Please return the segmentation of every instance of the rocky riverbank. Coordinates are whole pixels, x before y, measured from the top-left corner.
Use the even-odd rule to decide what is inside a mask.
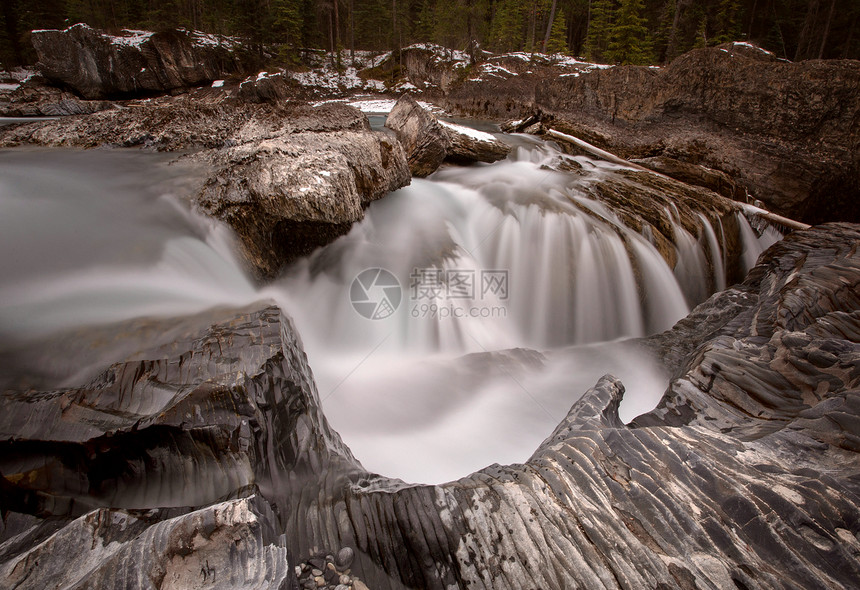
[[[535,114],[546,129],[552,127],[629,158],[640,158],[669,173],[675,168],[688,181],[714,170],[727,174],[738,187],[776,212],[811,224],[829,220],[860,221],[857,188],[860,184],[860,62],[849,60],[787,62],[748,44],[729,44],[693,51],[660,68],[631,66],[593,69],[571,74],[516,76],[485,82],[466,82],[443,98],[446,107],[476,116],[523,119]]]
[[[848,588],[860,574],[858,362],[860,267],[858,227],[844,224],[796,232],[771,249],[743,283],[713,297],[670,331],[640,342],[661,357],[673,376],[660,407],[624,426],[616,412],[625,387],[608,375],[587,392],[525,465],[492,466],[458,481],[438,486],[413,486],[365,472],[326,422],[304,353],[289,319],[272,307],[220,312],[209,328],[192,328],[169,344],[140,352],[107,368],[88,383],[54,391],[4,392],[0,462],[5,507],[0,552],[2,575],[20,588],[40,588],[59,579],[71,587],[181,583],[185,587],[235,587],[265,581],[272,588],[296,579],[328,585],[329,569],[345,572],[354,587],[405,588],[642,587]],[[145,550],[146,559],[126,558]]]
[[[445,485],[413,485],[366,471],[326,420],[301,341],[289,317],[268,303],[180,318],[138,320],[56,336],[30,363],[58,352],[79,377],[60,386],[28,380],[4,383],[0,421],[0,577],[15,587],[336,588],[845,588],[860,577],[860,227],[841,222],[795,232],[769,250],[746,277],[739,260],[738,202],[748,191],[791,214],[852,217],[857,165],[856,63],[784,64],[743,45],[694,51],[665,68],[604,68],[514,55],[465,66],[466,55],[426,63],[426,48],[408,52],[399,67],[447,107],[499,119],[532,115],[518,127],[568,131],[676,178],[625,169],[608,172],[586,188],[596,216],[611,214],[650,240],[672,269],[678,264],[683,239],[706,241],[705,228],[719,228],[725,259],[725,277],[737,284],[714,295],[669,331],[631,343],[658,357],[671,378],[659,407],[625,425],[617,414],[625,386],[609,374],[583,395],[525,464],[492,466]],[[232,56],[221,70],[152,74],[142,92],[182,91],[178,96],[128,98],[153,52],[196,60],[204,40],[190,32],[166,37],[131,32],[116,38],[74,26],[63,34],[92,48],[65,52],[75,59],[127,59],[131,65],[105,77],[102,65],[74,76],[46,60],[45,73],[81,94],[29,82],[11,91],[32,114],[65,103],[71,117],[0,127],[0,146],[135,147],[168,151],[207,170],[194,205],[234,229],[247,264],[261,281],[276,276],[285,264],[346,232],[371,202],[448,162],[494,161],[511,149],[502,141],[442,122],[407,96],[396,103],[385,131],[372,131],[364,113],[343,103],[308,105],[284,76],[256,74]],[[547,174],[577,174],[577,162],[561,154]],[[65,44],[55,32],[45,32],[42,43]],[[226,72],[236,77],[222,86],[209,83]],[[116,339],[145,344],[116,348]],[[123,95],[122,102],[88,98]],[[56,61],[64,53],[43,48]]]

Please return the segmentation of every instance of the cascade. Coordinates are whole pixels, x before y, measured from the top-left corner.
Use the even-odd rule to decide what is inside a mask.
[[[263,299],[273,300],[295,319],[313,370],[328,419],[367,468],[411,481],[440,482],[494,463],[524,461],[561,419],[575,399],[604,373],[613,372],[631,386],[620,411],[626,421],[656,405],[667,380],[655,363],[621,341],[666,330],[714,290],[726,287],[726,239],[721,225],[715,229],[702,214],[698,236],[681,226],[677,210],[671,210],[678,263],[671,269],[655,246],[647,223],[640,233],[626,226],[618,212],[596,199],[588,189],[620,168],[616,165],[562,154],[554,144],[515,135],[516,147],[507,160],[490,165],[445,168],[373,203],[349,233],[291,267],[282,278],[262,287],[254,284],[235,255],[233,236],[223,227],[192,212],[188,199],[200,171],[173,164],[162,155],[120,151],[9,150],[0,164],[0,243],[7,253],[0,269],[0,333],[6,358],[27,343],[46,339],[59,330],[86,329],[143,316],[185,316],[216,306],[241,306]],[[767,232],[759,238],[741,214],[737,215],[744,270],[748,270],[765,246],[780,236]],[[71,350],[65,373],[57,368],[54,385],[72,385],[87,377],[74,362]],[[7,363],[3,382],[14,382],[15,363]],[[102,363],[119,359],[128,346],[101,359]],[[374,320],[361,312],[372,308]]]

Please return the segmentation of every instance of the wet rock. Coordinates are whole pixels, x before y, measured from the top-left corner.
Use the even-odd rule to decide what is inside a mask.
[[[402,147],[382,132],[357,131],[334,133],[300,133],[283,135],[260,142],[252,142],[201,156],[214,170],[197,199],[198,206],[206,213],[225,222],[235,230],[240,240],[243,254],[253,270],[260,278],[272,278],[287,263],[347,232],[352,223],[362,218],[364,209],[372,201],[410,182],[410,177]]]
[[[260,59],[237,42],[226,38],[181,30],[154,33],[135,31],[125,31],[116,37],[82,24],[77,24],[65,30],[32,31],[31,40],[39,59],[38,67],[44,76],[56,84],[71,88],[87,99],[115,98],[165,92],[198,85],[231,75],[248,73],[257,69]]]
[[[394,131],[406,154],[411,174],[417,177],[425,177],[435,171],[447,156],[451,143],[449,138],[436,118],[419,105],[411,96],[405,94],[399,99],[386,119],[385,126]]]
[[[84,100],[72,93],[49,85],[41,75],[30,75],[27,79],[21,82],[17,87],[10,90],[0,90],[0,117],[22,117],[63,116],[89,114],[114,107],[109,101]]]
[[[450,147],[447,154],[446,159],[453,162],[466,164],[476,162],[482,162],[491,163],[506,158],[511,149],[507,144],[488,133],[442,121],[441,125],[450,142]]]
[[[105,508],[94,510],[54,528],[33,526],[15,538],[11,550],[32,544],[29,549],[10,557],[10,547],[4,547],[0,572],[6,584],[19,588],[100,587],[144,587],[152,584],[166,588],[194,588],[279,587],[293,579],[286,548],[280,542],[272,526],[274,515],[265,500],[255,494],[247,498],[226,501],[193,511],[157,509],[145,513]]]
[[[721,171],[663,156],[657,156],[648,158],[634,159],[632,162],[691,185],[707,188],[725,197],[740,201],[746,201],[746,193],[744,188],[740,186],[727,174]]]

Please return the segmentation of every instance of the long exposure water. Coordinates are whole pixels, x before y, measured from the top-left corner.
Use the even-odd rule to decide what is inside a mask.
[[[234,238],[227,229],[194,213],[189,200],[203,173],[168,156],[133,151],[7,150],[0,152],[0,324],[3,383],[15,382],[17,350],[27,350],[59,331],[95,327],[142,316],[170,317],[198,313],[215,306],[238,306],[271,299],[293,316],[306,349],[327,418],[368,469],[414,482],[435,483],[459,477],[489,464],[524,461],[566,414],[572,404],[606,372],[621,377],[627,387],[621,418],[627,420],[655,406],[667,384],[658,364],[621,340],[666,330],[709,294],[709,285],[725,286],[722,230],[706,223],[699,238],[678,227],[678,264],[673,271],[645,237],[625,227],[611,210],[589,197],[586,188],[618,167],[612,164],[564,156],[552,145],[519,135],[510,159],[496,164],[446,168],[372,204],[363,220],[347,235],[291,267],[282,278],[264,287],[256,286],[235,256]],[[50,386],[77,385],[85,375],[71,351],[39,359]],[[777,235],[758,237],[740,216],[746,268]],[[563,158],[582,167],[578,175],[554,170]],[[120,360],[124,347],[109,348],[99,362]]]

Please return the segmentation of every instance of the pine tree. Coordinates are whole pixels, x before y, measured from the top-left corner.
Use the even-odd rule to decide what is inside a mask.
[[[646,20],[642,15],[644,8],[643,0],[622,0],[621,4],[616,13],[615,21],[611,28],[607,56],[613,61],[620,64],[648,64],[651,60],[651,43],[650,34],[646,25]]]
[[[593,0],[592,2],[588,30],[585,45],[587,58],[593,61],[602,61],[607,58],[605,54],[608,48],[612,23],[614,8],[613,0]]]
[[[552,26],[549,41],[547,44],[546,52],[550,54],[562,53],[563,54],[568,54],[569,50],[567,42],[567,32],[566,17],[563,9],[561,9],[556,16]]]
[[[290,63],[295,62],[302,43],[302,33],[303,23],[300,4],[298,0],[272,0],[274,39],[281,44],[281,58]]]
[[[523,24],[526,17],[526,8],[516,0],[502,0],[496,4],[495,13],[491,22],[488,45],[493,51],[503,52],[516,51],[522,49],[524,36],[523,31]]]
[[[741,38],[740,0],[721,0],[715,21],[716,27],[713,42],[717,44],[740,40]]]

